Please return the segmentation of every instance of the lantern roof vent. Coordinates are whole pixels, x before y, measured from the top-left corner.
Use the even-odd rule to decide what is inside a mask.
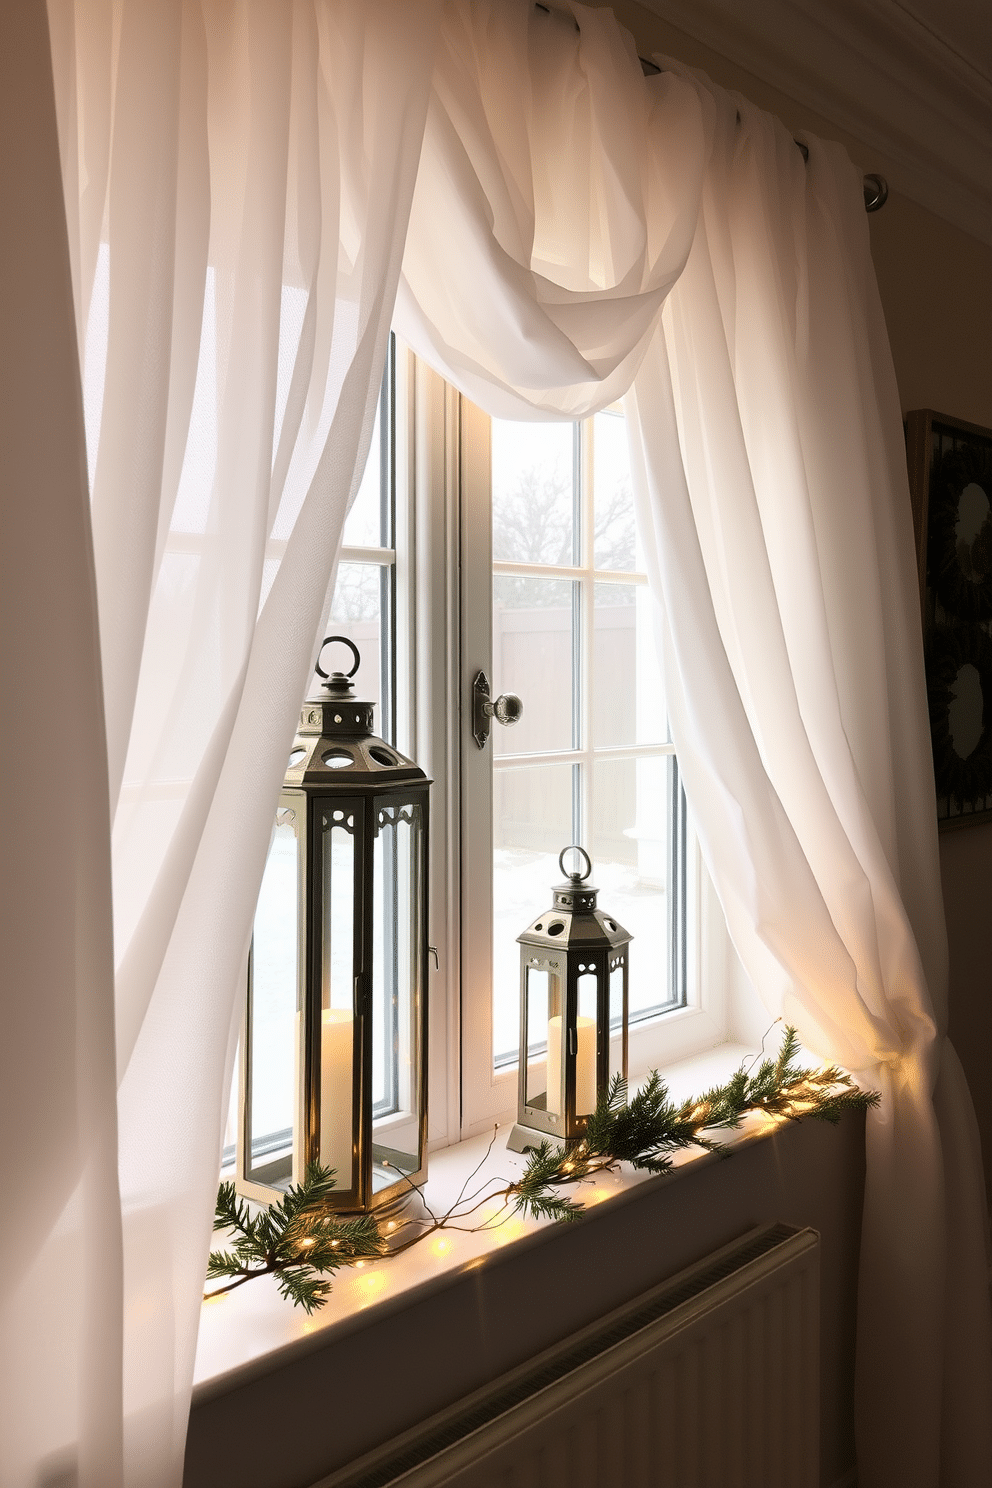
[[[581,846],[574,844],[563,849],[559,857],[559,865],[566,881],[553,889],[553,907],[537,918],[526,931],[518,937],[518,944],[545,947],[581,944],[588,948],[599,946],[619,947],[627,944],[632,937],[615,918],[597,907],[598,889],[587,881],[593,868],[589,856]],[[585,862],[585,871],[567,872],[564,861],[567,852],[579,853]]]
[[[350,672],[325,672],[318,662],[315,670],[325,681],[302,705],[297,735],[291,750],[285,785],[312,788],[354,785],[384,787],[393,783],[426,781],[426,775],[414,762],[373,732],[373,702],[357,700],[352,679],[360,666],[360,654],[356,645],[347,636],[326,636],[320,650],[337,641],[350,648],[354,659]]]

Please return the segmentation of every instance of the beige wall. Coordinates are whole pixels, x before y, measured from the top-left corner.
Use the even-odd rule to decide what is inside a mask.
[[[873,221],[872,249],[890,336],[903,411],[925,407],[992,427],[992,250],[938,219],[907,199],[895,197]],[[949,1032],[969,1080],[982,1140],[987,1188],[992,1195],[992,958],[990,954],[990,899],[992,895],[992,823],[948,830],[940,836],[940,857],[950,956]]]
[[[872,251],[890,338],[903,411],[926,408],[992,427],[992,249],[953,227],[903,195],[893,192],[884,208],[870,217]],[[985,941],[992,904],[992,828],[992,824],[952,830],[941,836],[941,865],[950,950],[950,1034],[965,1067],[974,1098],[985,1157],[987,1186],[992,1191],[992,954]],[[705,71],[717,82],[741,92],[789,124],[842,142],[863,169],[885,171],[887,163],[867,146],[629,0],[615,0],[611,8],[634,35],[642,57],[661,50]]]

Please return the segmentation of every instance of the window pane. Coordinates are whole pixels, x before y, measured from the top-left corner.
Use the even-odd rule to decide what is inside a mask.
[[[597,747],[663,742],[667,740],[666,709],[653,632],[652,599],[645,585],[598,583],[594,585],[594,645],[593,668],[594,702],[594,742]]]
[[[515,769],[497,769],[494,773],[493,964],[494,1058],[497,1064],[515,1061],[518,1053],[519,1017],[520,948],[515,939],[551,903],[553,886],[562,880],[557,856],[573,839],[573,800],[579,767],[560,764]]]
[[[492,420],[492,492],[493,558],[498,561],[569,565],[577,560],[573,515],[574,503],[574,424],[534,424]]]
[[[596,568],[627,572],[637,569],[635,527],[625,420],[622,415],[604,412],[595,416],[593,441],[594,539],[594,563]]]
[[[499,576],[493,580],[493,697],[507,691],[521,696],[524,716],[511,728],[494,724],[491,736],[496,755],[572,748],[575,742],[573,663],[577,617],[576,586],[567,581]]]
[[[591,850],[600,908],[614,916],[632,936],[629,957],[630,1018],[635,1018],[671,1002],[669,917],[667,894],[670,852],[669,804],[675,760],[668,756],[634,760],[597,760],[594,766],[594,829]]]
[[[298,920],[299,824],[295,811],[282,805],[276,815],[276,824],[265,868],[254,920],[251,959],[251,1104],[249,1114],[250,1150],[246,1167],[248,1176],[260,1182],[286,1183],[291,1179],[296,1115],[297,1062],[300,1034],[298,1006]]]
[[[343,541],[345,545],[362,546],[389,546],[388,534],[383,531],[381,489],[382,460],[381,439],[381,399],[376,415],[367,462],[360,487],[345,523]]]
[[[328,623],[328,633],[345,635],[354,642],[360,652],[361,664],[353,680],[357,698],[379,704],[375,719],[375,731],[383,732],[383,719],[390,717],[383,707],[384,700],[381,692],[382,588],[387,569],[376,564],[340,563]],[[350,668],[354,661],[344,647],[328,648],[321,663],[327,671],[337,667]]]

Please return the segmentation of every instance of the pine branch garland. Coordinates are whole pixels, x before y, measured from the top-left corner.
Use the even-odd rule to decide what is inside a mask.
[[[208,1296],[219,1296],[261,1275],[274,1275],[281,1295],[311,1313],[322,1304],[331,1291],[331,1283],[320,1278],[358,1260],[379,1258],[386,1250],[374,1216],[367,1215],[341,1220],[326,1208],[326,1200],[336,1182],[333,1171],[316,1163],[310,1165],[301,1184],[290,1187],[282,1201],[252,1216],[247,1203],[237,1196],[233,1182],[219,1185],[213,1230],[229,1230],[234,1237],[232,1249],[211,1252],[208,1262],[207,1280],[229,1278],[228,1285],[209,1291]]]
[[[799,1040],[794,1028],[786,1027],[777,1059],[764,1059],[754,1075],[743,1065],[723,1084],[677,1106],[670,1100],[667,1086],[656,1070],[628,1102],[624,1080],[617,1074],[588,1120],[584,1138],[564,1152],[544,1142],[530,1157],[522,1179],[507,1189],[507,1196],[515,1210],[539,1219],[546,1216],[554,1191],[616,1167],[621,1162],[658,1175],[671,1172],[674,1152],[693,1146],[726,1156],[725,1149],[705,1132],[738,1128],[747,1114],[757,1110],[776,1117],[799,1120],[807,1116],[836,1123],[846,1110],[865,1110],[878,1104],[878,1093],[860,1090],[849,1076],[835,1066],[813,1069],[798,1065]],[[577,1218],[582,1206],[572,1204],[568,1218]]]
[[[489,1183],[466,1198],[465,1191],[478,1169],[467,1179],[452,1208],[389,1249],[395,1255],[442,1229],[490,1229],[512,1214],[560,1223],[576,1221],[584,1207],[561,1190],[625,1163],[658,1176],[672,1171],[674,1153],[692,1146],[725,1155],[725,1149],[706,1132],[736,1129],[750,1112],[759,1111],[780,1119],[800,1120],[810,1117],[836,1124],[845,1112],[876,1107],[879,1093],[862,1090],[838,1067],[806,1068],[798,1064],[799,1042],[795,1029],[787,1026],[777,1058],[762,1060],[756,1072],[742,1065],[727,1082],[676,1106],[657,1070],[628,1101],[625,1080],[616,1075],[587,1122],[584,1138],[565,1150],[545,1140],[532,1150],[520,1179],[489,1191]],[[384,1256],[388,1251],[373,1214],[339,1219],[325,1205],[335,1182],[333,1171],[312,1163],[301,1184],[290,1188],[281,1202],[254,1215],[230,1182],[220,1184],[213,1229],[230,1231],[232,1248],[210,1252],[207,1277],[228,1283],[207,1294],[216,1297],[262,1275],[274,1275],[281,1295],[312,1314],[331,1292],[329,1277],[344,1266]],[[497,1200],[497,1217],[471,1224],[460,1223]]]
[[[506,1192],[512,1201],[512,1211],[538,1219],[550,1218],[559,1221],[573,1221],[581,1215],[581,1206],[555,1193],[553,1188],[562,1183],[563,1160],[561,1152],[548,1141],[543,1141],[531,1153],[523,1176],[515,1184],[509,1185]]]

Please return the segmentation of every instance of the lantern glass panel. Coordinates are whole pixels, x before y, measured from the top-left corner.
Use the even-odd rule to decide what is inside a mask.
[[[397,1173],[414,1174],[421,1165],[422,1106],[420,1029],[423,992],[421,981],[424,956],[423,933],[423,812],[419,802],[389,803],[378,797],[375,803],[377,829],[374,840],[373,879],[372,1009],[373,1108],[373,1193],[397,1182]]]
[[[280,803],[260,890],[254,923],[251,957],[250,1004],[250,1078],[248,1087],[246,1175],[251,1181],[284,1187],[292,1180],[294,1141],[298,1109],[296,1075],[300,1049],[299,1005],[299,938],[300,821],[296,810]]]
[[[558,1111],[560,1102],[561,1044],[561,979],[550,970],[529,966],[525,972],[526,1064],[526,1103],[538,1109]],[[559,1042],[553,1052],[550,1044],[555,1036]],[[552,1077],[552,1064],[556,1072]]]
[[[576,1073],[576,1116],[587,1116],[596,1110],[597,1063],[596,1058],[597,1028],[597,996],[599,979],[595,972],[586,971],[579,974],[577,980]]]
[[[338,1189],[354,1189],[353,1158],[355,911],[356,843],[356,812],[354,806],[326,807],[322,812],[321,860],[322,864],[321,989],[319,1139],[320,1163],[335,1170]]]
[[[624,964],[620,963],[611,969],[609,983],[609,1006],[610,1042],[609,1074],[611,1081],[615,1074],[623,1074],[623,1042]]]

